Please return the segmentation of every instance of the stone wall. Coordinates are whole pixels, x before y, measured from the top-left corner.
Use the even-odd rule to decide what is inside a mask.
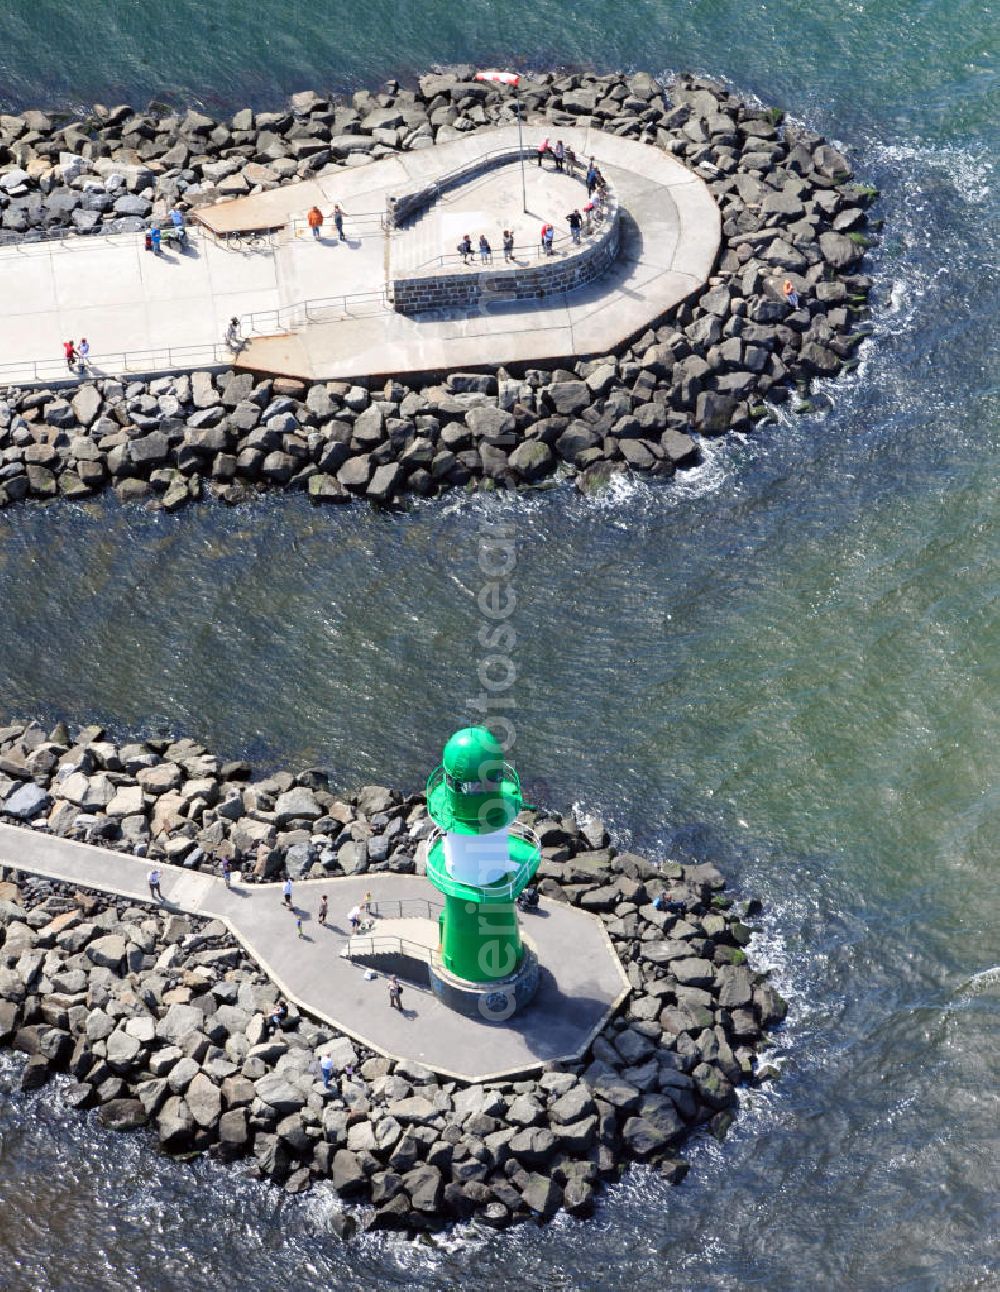
[[[387,221],[390,227],[397,228],[446,192],[461,186],[490,171],[519,160],[521,155],[520,148],[505,148],[482,154],[473,161],[442,176],[435,182],[396,198],[391,198]]]
[[[392,304],[397,313],[410,314],[441,308],[469,308],[491,302],[541,298],[581,287],[606,273],[617,256],[620,232],[618,198],[609,187],[609,213],[596,233],[582,243],[581,248],[562,257],[545,257],[527,267],[521,266],[506,269],[472,266],[444,274],[430,274],[396,278],[391,282]]]

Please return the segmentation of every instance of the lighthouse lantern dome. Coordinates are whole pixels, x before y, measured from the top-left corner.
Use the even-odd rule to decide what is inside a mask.
[[[518,815],[523,803],[517,772],[505,762],[502,746],[489,730],[483,727],[468,727],[455,732],[445,745],[441,764],[429,778],[427,788],[429,814],[442,829],[460,832],[483,833],[503,829]]]

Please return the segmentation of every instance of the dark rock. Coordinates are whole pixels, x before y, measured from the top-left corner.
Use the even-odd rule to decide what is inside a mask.
[[[45,1056],[36,1054],[29,1057],[21,1075],[20,1086],[21,1091],[29,1091],[37,1089],[44,1085],[52,1074],[52,1069],[49,1059]]]
[[[559,1209],[562,1202],[562,1192],[557,1184],[547,1177],[538,1173],[531,1173],[526,1179],[520,1189],[523,1202],[534,1214],[543,1218],[552,1217]]]
[[[643,1159],[668,1147],[671,1137],[665,1134],[652,1123],[639,1116],[631,1116],[625,1122],[622,1133],[623,1141],[634,1156]]]
[[[25,821],[32,820],[51,806],[52,798],[42,787],[32,783],[28,783],[15,788],[3,803],[2,808],[3,813],[17,820]]]
[[[593,1097],[583,1084],[576,1084],[551,1104],[548,1111],[550,1122],[561,1125],[577,1122],[582,1118],[589,1117],[594,1111]]]
[[[439,1209],[443,1185],[441,1171],[429,1164],[423,1164],[407,1172],[402,1178],[402,1184],[414,1208],[425,1213],[436,1213]]]
[[[696,405],[695,420],[704,435],[718,435],[724,433],[730,426],[735,409],[736,401],[731,397],[711,391],[705,391],[698,395]]]
[[[784,1021],[788,1008],[787,1003],[771,985],[764,983],[754,988],[753,995],[754,1006],[762,1028],[769,1029]]]
[[[555,459],[549,446],[538,440],[526,440],[516,448],[509,458],[509,466],[523,479],[530,482],[538,480],[551,473],[555,465]]]
[[[554,1134],[548,1128],[536,1127],[527,1127],[513,1135],[508,1144],[510,1152],[526,1166],[537,1166],[546,1164],[556,1152],[556,1142]]]
[[[863,248],[855,243],[851,238],[841,233],[833,232],[827,232],[820,235],[819,240],[819,247],[823,257],[830,266],[837,270],[847,268],[863,256]]]
[[[331,1172],[331,1181],[335,1190],[343,1196],[352,1196],[364,1191],[367,1184],[366,1177],[360,1166],[356,1154],[346,1149],[339,1149],[334,1156]]]
[[[375,470],[367,487],[367,496],[372,502],[385,504],[391,502],[399,491],[404,474],[402,466],[397,462],[391,462],[378,466]]]
[[[106,1128],[119,1131],[132,1130],[147,1124],[147,1114],[140,1100],[133,1098],[117,1098],[103,1105],[98,1114],[99,1119]]]

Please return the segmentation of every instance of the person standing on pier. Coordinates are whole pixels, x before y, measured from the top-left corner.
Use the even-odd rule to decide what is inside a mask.
[[[239,317],[233,316],[230,321],[225,334],[225,344],[227,348],[235,352],[239,352],[242,348],[244,343],[241,333],[241,327]]]
[[[307,222],[315,240],[319,240],[321,236],[321,231],[324,220],[323,215],[319,207],[314,205],[307,213]]]
[[[161,901],[163,896],[161,889],[161,873],[159,869],[155,868],[149,872],[148,881],[149,889],[152,898],[157,901]]]
[[[184,222],[184,217],[179,207],[175,204],[171,209],[169,213],[171,224],[179,243],[185,244],[187,239],[187,233]]]
[[[283,903],[290,910],[294,909],[292,902],[292,881],[290,877],[285,880],[283,888]]]
[[[68,369],[72,372],[76,364],[77,358],[74,340],[66,340],[63,344],[64,355]]]
[[[333,218],[339,241],[346,242],[346,236],[344,230],[344,214],[339,204],[335,204]]]
[[[318,924],[325,927],[328,917],[328,897],[324,894],[321,898],[318,914]]]
[[[401,1001],[402,987],[396,975],[392,975],[389,979],[388,985],[389,999],[391,1008],[403,1012]]]
[[[508,229],[503,231],[502,240],[503,238],[503,245],[504,259],[505,263],[510,263],[514,258],[515,241],[513,232]]]

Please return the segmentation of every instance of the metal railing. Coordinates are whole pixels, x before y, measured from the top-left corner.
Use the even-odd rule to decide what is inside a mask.
[[[22,232],[6,230],[0,231],[0,248],[10,247],[33,246],[50,242],[58,242],[73,239],[99,239],[103,236],[113,236],[102,223],[89,230],[81,230],[74,226],[62,228],[36,229],[29,229]],[[121,237],[122,231],[117,231]]]
[[[373,211],[343,212],[345,224],[345,233],[349,235],[353,233],[359,237],[381,236],[384,230],[384,213],[378,210]],[[293,238],[308,236],[311,232],[307,217],[292,217],[289,227]],[[336,238],[336,231],[333,221],[333,215],[324,212],[324,224],[321,231],[323,237],[329,238],[331,234]]]
[[[503,900],[513,900],[531,878],[536,871],[541,848],[540,840],[534,830],[521,822],[515,821],[509,827],[510,833],[531,846],[535,855],[522,862],[514,872],[508,874],[503,883],[493,883],[479,887],[474,887],[447,875],[447,894],[478,902],[481,898],[483,889],[487,887],[491,897]],[[445,832],[437,828],[428,838],[427,856],[429,865],[431,852],[438,841],[445,837]]]
[[[572,231],[568,229],[555,235],[551,252],[546,250],[540,241],[527,244],[514,244],[514,259],[545,260],[554,255],[573,255],[575,248],[583,249],[586,241],[600,234],[606,225],[613,220],[617,207],[617,199],[613,190],[608,186],[593,199],[593,206],[591,212],[581,212],[583,223],[579,238],[574,241]],[[488,267],[502,268],[508,263],[501,243],[500,248],[490,248],[489,259],[483,260],[478,246],[474,243],[468,253],[452,252],[439,254],[417,264],[400,269],[399,276],[409,276],[428,269],[451,267],[480,271]]]
[[[420,898],[411,898],[376,902],[372,902],[369,908],[373,914],[381,918],[420,918],[424,916],[433,920],[444,908],[442,903]],[[414,915],[407,913],[415,909],[419,914]]]
[[[231,364],[238,353],[223,343],[200,345],[166,346],[142,350],[92,354],[85,366],[68,369],[65,359],[28,360],[0,365],[0,385],[22,385],[26,382],[41,382],[53,380],[78,381],[127,373],[138,374],[161,371],[177,372],[210,366]]]
[[[475,244],[467,256],[457,252],[440,254],[418,264],[399,271],[401,276],[408,276],[434,267],[441,268],[447,267],[466,268],[472,271],[480,271],[486,268],[503,268],[508,264],[502,246],[498,249],[493,248],[488,259],[483,260],[479,248]],[[593,236],[602,226],[598,222],[589,234],[581,233],[580,243],[574,243],[570,232],[557,234],[553,240],[553,252],[547,252],[540,243],[514,244],[513,253],[516,268],[518,260],[545,260],[560,255],[573,254],[574,247],[582,248],[587,238]]]
[[[353,935],[349,940],[345,949],[348,958],[367,956],[400,954],[429,963],[433,956],[433,949],[425,944],[393,935],[375,935]]]
[[[506,783],[520,790],[520,782],[518,774],[513,766],[505,761],[501,766],[499,779],[486,783],[490,790],[499,791],[502,785]],[[443,764],[439,764],[431,773],[426,783],[426,794],[429,799],[433,791],[447,779],[448,775]],[[497,765],[491,760],[487,760],[491,768]]]
[[[400,223],[408,220],[419,210],[437,200],[441,194],[456,183],[465,180],[469,172],[505,159],[520,159],[521,149],[512,145],[480,154],[474,159],[439,176],[427,185],[389,200],[389,206],[383,216],[384,227],[390,231],[399,227]],[[418,198],[423,199],[415,206],[407,207],[407,203]],[[405,209],[401,217],[396,214],[401,206]],[[530,156],[530,149],[524,149],[525,156]]]
[[[254,311],[240,317],[240,327],[243,334],[274,335],[295,330],[313,322],[329,321],[344,317],[368,316],[387,310],[389,306],[385,289],[375,291],[346,294],[310,300],[268,310]]]
[[[63,247],[81,244],[97,245],[110,250],[121,244],[116,242],[117,239],[134,241],[145,237],[146,229],[140,230],[113,231],[104,226],[99,226],[92,230],[83,231],[73,228],[46,230],[32,230],[22,234],[0,231],[0,250],[9,250],[44,253],[52,250],[51,243]],[[186,239],[178,239],[172,228],[166,228],[161,231],[163,247],[185,242],[197,242],[198,236],[189,224],[185,229]]]

